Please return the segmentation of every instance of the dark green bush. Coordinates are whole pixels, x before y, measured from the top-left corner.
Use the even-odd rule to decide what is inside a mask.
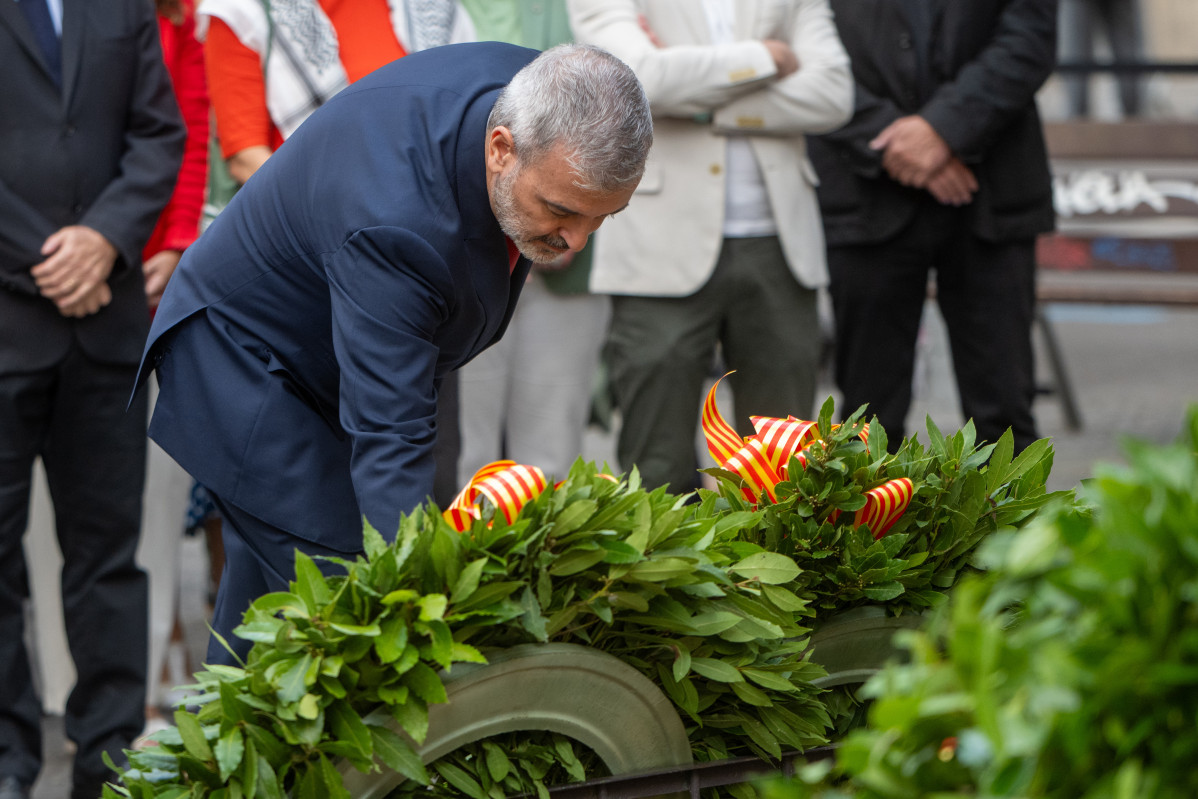
[[[787,479],[776,486],[777,502],[761,501],[760,522],[741,526],[740,540],[792,557],[802,570],[789,587],[809,599],[815,622],[864,604],[883,604],[894,614],[921,612],[938,603],[963,572],[971,570],[970,560],[981,541],[997,530],[1021,525],[1050,500],[1069,498],[1069,492],[1047,493],[1046,484],[1054,454],[1048,438],[1035,442],[1015,458],[1010,431],[993,444],[978,444],[972,423],[946,437],[928,418],[926,446],[916,436],[904,440],[895,454],[888,454],[886,432],[875,422],[869,427],[868,444],[859,437],[864,425],[860,409],[839,427],[830,423],[834,408],[830,399],[821,410],[818,428],[830,432],[804,450],[806,466],[791,460]],[[915,490],[907,510],[879,540],[867,526],[853,528],[853,514],[865,505],[865,493],[895,478],[910,478]],[[727,471],[710,469],[720,482],[719,497],[703,491],[704,502],[740,512],[751,508],[741,494],[741,479]]]
[[[510,526],[499,513],[458,534],[431,506],[406,517],[392,546],[368,527],[363,558],[341,564],[344,575],[325,577],[310,558],[298,553],[293,590],[256,600],[236,634],[255,642],[244,668],[210,667],[200,675],[199,713],[179,710],[175,727],[157,735],[158,747],[132,752],[124,786],[136,799],[330,797],[346,795],[333,761],[345,758],[362,770],[387,766],[409,777],[415,793],[430,795],[495,795],[544,788],[545,753],[561,746],[543,733],[524,750],[511,746],[504,757],[514,762],[498,781],[487,764],[487,745],[478,745],[468,773],[452,757],[426,771],[413,749],[427,731],[429,705],[446,699],[438,671],[462,662],[482,662],[489,650],[538,641],[581,643],[616,655],[660,685],[686,720],[696,758],[711,759],[750,754],[766,757],[824,742],[828,718],[811,680],[824,672],[806,659],[804,631],[794,620],[806,603],[778,584],[792,580],[799,568],[784,555],[763,552],[737,557],[725,546],[746,517],[735,514],[699,516],[677,496],[641,490],[635,474],[619,483],[598,476],[593,466],[579,463],[564,484],[533,499]],[[407,737],[363,721],[371,709],[388,706]],[[585,778],[587,754],[570,755],[566,746],[557,757],[569,778]]]
[[[1060,505],[1019,532],[999,532],[983,545],[979,559],[988,572],[965,579],[925,633],[907,633],[913,662],[889,668],[866,687],[875,700],[867,726],[844,741],[834,773],[823,778],[812,769],[804,781],[775,786],[782,796],[856,797],[979,796],[1057,799],[1177,798],[1198,796],[1198,525],[1198,406],[1189,413],[1185,435],[1174,445],[1127,444],[1128,467],[1103,466],[1085,487],[1083,507]]]
[[[791,465],[792,480],[779,484],[777,503],[747,504],[735,477],[722,472],[719,492],[701,492],[699,501],[641,488],[636,472],[617,481],[580,461],[565,482],[534,497],[510,523],[491,509],[460,534],[430,505],[404,518],[391,546],[374,529],[365,530],[365,557],[337,562],[343,573],[326,577],[310,558],[298,554],[292,590],[257,599],[236,634],[255,643],[243,668],[211,667],[197,676],[202,693],[151,748],[132,752],[121,791],[137,799],[271,799],[345,796],[335,762],[346,761],[363,770],[388,767],[410,779],[397,795],[499,797],[604,774],[594,755],[561,736],[544,733],[514,735],[466,746],[426,768],[415,751],[427,731],[429,705],[446,700],[440,673],[459,663],[484,662],[489,652],[525,643],[570,641],[618,656],[657,684],[679,709],[697,761],[752,755],[769,759],[827,741],[833,722],[850,716],[853,699],[847,692],[825,693],[811,683],[825,672],[808,658],[810,625],[861,604],[882,604],[895,613],[924,611],[967,570],[974,548],[987,536],[1023,523],[1050,498],[1044,488],[1053,452],[1044,440],[1013,459],[1009,434],[993,445],[976,447],[972,426],[946,438],[929,422],[929,445],[906,440],[895,455],[886,454],[885,432],[875,424],[866,443],[858,439],[860,412],[833,430],[829,400],[818,422],[830,434],[807,449],[807,468]],[[882,539],[851,522],[870,488],[899,477],[913,481],[914,499],[897,523]],[[388,707],[403,736],[366,719],[378,707]]]

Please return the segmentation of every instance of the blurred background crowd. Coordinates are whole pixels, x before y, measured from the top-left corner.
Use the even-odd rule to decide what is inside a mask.
[[[635,199],[579,252],[533,269],[506,337],[440,387],[437,501],[443,508],[481,466],[504,457],[561,477],[580,454],[681,492],[698,486],[696,432],[702,393],[723,373],[741,432],[752,431],[748,414],[813,418],[825,396],[836,396],[840,416],[867,402],[895,443],[932,412],[951,426],[970,418],[987,440],[1012,427],[1019,447],[1049,432],[1083,425],[1050,315],[1036,295],[1038,270],[1081,275],[1063,298],[1114,319],[1166,304],[1193,332],[1198,267],[1198,27],[1190,0],[755,0],[272,0],[106,0],[128,29],[73,0],[0,0],[0,61],[12,82],[0,94],[0,199],[0,383],[4,392],[0,522],[0,669],[31,678],[0,695],[0,781],[1,799],[25,796],[37,771],[31,716],[63,717],[79,752],[69,790],[78,799],[97,795],[98,758],[164,723],[198,662],[192,629],[204,620],[222,572],[220,521],[202,488],[143,436],[121,485],[75,497],[71,486],[97,477],[76,467],[72,449],[13,445],[34,426],[53,441],[56,415],[104,427],[110,439],[66,432],[80,447],[123,448],[114,423],[91,420],[88,383],[73,388],[79,409],[51,407],[29,355],[55,346],[60,316],[84,331],[42,361],[135,367],[146,325],[183,252],[314,108],[377,67],[422,49],[492,39],[540,49],[575,40],[600,45],[627,61],[641,78],[655,113],[655,149]],[[73,208],[46,222],[22,215],[24,187],[53,182],[53,160],[42,175],[15,153],[105,122],[100,102],[126,106],[115,140],[171,141],[161,154],[146,146],[138,157],[179,166],[171,181],[136,180],[119,144]],[[55,231],[83,228],[118,191],[144,198],[126,240],[95,243]],[[125,675],[139,706],[121,716],[89,696],[113,690],[113,647],[148,665]],[[139,48],[142,74],[105,70],[104,48]],[[1171,375],[1198,375],[1193,341],[1168,348]],[[90,254],[98,280],[57,267],[71,246]],[[108,523],[100,493],[132,497],[123,526]],[[1160,276],[1178,279],[1156,300],[1135,293]],[[70,129],[33,129],[36,118],[61,118],[66,106]],[[68,99],[94,88],[88,76],[107,87],[87,104]],[[1048,393],[1062,418],[1036,419]],[[32,269],[18,255],[32,247],[43,259]],[[1087,295],[1106,279],[1115,272],[1110,295]],[[95,330],[119,314],[145,319]],[[108,378],[132,386],[125,371]]]

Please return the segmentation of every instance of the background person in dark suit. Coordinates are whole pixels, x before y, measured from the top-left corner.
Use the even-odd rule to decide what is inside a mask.
[[[1061,0],[1060,9],[1059,43],[1061,61],[1094,61],[1097,41],[1100,35],[1107,42],[1113,62],[1135,62],[1143,59],[1143,25],[1140,0]],[[1066,100],[1066,113],[1072,117],[1087,117],[1091,115],[1090,91],[1092,75],[1088,73],[1063,75]],[[1120,110],[1124,117],[1138,117],[1142,110],[1141,76],[1134,73],[1116,74]]]
[[[1033,357],[1031,339],[1035,285],[1034,238],[1054,226],[1050,172],[1034,96],[1055,64],[1057,0],[831,0],[836,24],[853,66],[856,88],[853,120],[838,131],[811,139],[810,155],[821,180],[819,196],[827,240],[836,336],[835,370],[846,414],[866,402],[888,432],[892,448],[900,441],[911,399],[915,346],[930,270],[935,270],[938,304],[946,323],[963,413],[975,422],[980,439],[995,440],[1011,426],[1018,450],[1035,440]]]
[[[161,388],[150,429],[151,436],[211,492],[224,521],[226,561],[213,627],[244,653],[249,643],[229,638],[250,601],[266,592],[286,589],[297,547],[310,554],[351,555],[362,549],[362,517],[392,539],[400,516],[425,500],[432,490],[437,383],[503,334],[531,260],[551,260],[581,246],[606,217],[624,208],[641,176],[653,133],[642,86],[626,66],[602,50],[566,45],[541,54],[506,44],[458,44],[409,55],[357,81],[320,108],[270,157],[193,247],[186,252],[155,317],[142,374],[156,367]],[[231,656],[213,641],[208,661],[229,662]]]
[[[0,798],[22,798],[41,767],[40,710],[23,641],[22,603],[29,591],[21,541],[27,524],[32,467],[38,455],[43,459],[53,499],[58,539],[63,556],[62,589],[67,636],[78,677],[66,707],[65,732],[76,744],[72,794],[75,799],[95,799],[108,772],[100,756],[105,750],[116,758],[143,728],[146,658],[146,580],[134,560],[139,531],[145,458],[145,400],[125,410],[149,319],[141,269],[141,250],[171,192],[181,160],[185,134],[163,61],[153,5],[143,0],[8,0],[0,3],[0,221],[0,676]]]

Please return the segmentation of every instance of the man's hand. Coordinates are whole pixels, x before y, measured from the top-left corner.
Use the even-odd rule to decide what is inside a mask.
[[[762,41],[773,59],[776,67],[778,79],[784,78],[798,70],[799,66],[798,58],[789,44],[782,40],[768,39]]]
[[[943,139],[928,122],[918,115],[910,115],[896,120],[886,127],[869,145],[873,150],[883,150],[883,166],[891,177],[900,183],[917,188],[926,188],[929,180],[946,164],[952,155],[951,150]]]
[[[929,179],[926,188],[941,204],[957,206],[965,205],[971,202],[973,194],[979,189],[976,178],[970,169],[956,157],[952,157],[945,165]]]
[[[69,315],[87,315],[76,312],[82,308],[92,308],[91,314],[110,301],[111,295],[105,283],[111,272],[117,256],[117,250],[102,234],[87,226],[75,225],[62,228],[47,238],[40,251],[48,258],[30,269],[40,293],[54,302],[62,313]],[[96,291],[102,285],[105,291]]]
[[[182,255],[182,251],[169,249],[158,252],[143,263],[143,273],[148,304],[149,308],[153,309],[157,307],[167,284],[178,264]]]
[[[91,291],[76,302],[66,306],[60,306],[59,310],[63,316],[81,318],[95,313],[112,302],[111,291],[107,283],[100,283]]]

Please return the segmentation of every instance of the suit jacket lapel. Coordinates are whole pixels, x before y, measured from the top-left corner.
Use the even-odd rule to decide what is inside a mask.
[[[39,67],[49,76],[50,72],[42,51],[35,38],[28,22],[15,1],[11,0],[0,2],[0,24],[8,25],[17,40]]]
[[[86,0],[63,0],[62,40],[63,76],[63,93],[64,101],[69,103],[78,75],[83,53],[88,7]]]
[[[471,281],[477,298],[485,310],[486,322],[465,352],[471,356],[496,340],[505,330],[529,267],[527,259],[519,259],[514,274],[502,274],[508,262],[506,240],[492,209],[486,181],[485,138],[486,122],[500,90],[495,90],[480,96],[468,110],[462,121],[455,163],[458,208],[461,214],[466,250],[472,266]],[[506,302],[501,315],[496,313],[497,303]]]

